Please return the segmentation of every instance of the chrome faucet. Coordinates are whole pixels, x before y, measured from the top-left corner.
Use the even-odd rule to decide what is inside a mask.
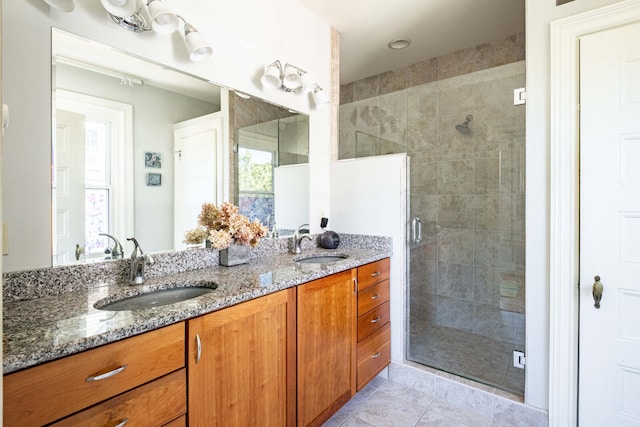
[[[123,258],[124,254],[123,248],[121,244],[116,238],[109,234],[105,233],[99,233],[99,235],[108,237],[114,241],[114,245],[113,249],[106,248],[105,253],[110,253],[112,259],[118,259]]]
[[[272,213],[267,216],[266,222],[266,226],[268,230],[268,236],[273,239],[278,238],[278,234],[277,229],[275,218],[275,214]]]
[[[302,253],[301,245],[301,241],[306,238],[307,239],[312,240],[311,236],[308,232],[304,233],[300,233],[300,231],[306,228],[308,231],[309,227],[309,224],[303,224],[296,229],[293,236],[293,240],[291,249],[291,253],[298,254]]]
[[[129,285],[136,285],[144,283],[145,279],[144,273],[145,265],[153,265],[155,262],[153,258],[149,255],[143,252],[136,239],[134,238],[127,238],[128,241],[132,241],[135,246],[131,256],[132,262],[131,260],[130,272]]]

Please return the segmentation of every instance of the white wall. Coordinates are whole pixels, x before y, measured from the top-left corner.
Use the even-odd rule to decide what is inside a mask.
[[[407,184],[408,157],[404,154],[393,154],[341,160],[331,163],[331,197],[332,215],[329,219],[328,229],[341,233],[387,236],[393,238],[393,254],[390,261],[390,310],[391,332],[391,360],[402,364],[405,359],[405,314],[407,287],[406,280],[406,264]]]
[[[310,216],[313,231],[318,231],[320,217],[329,215],[328,182],[330,127],[330,109],[326,107],[314,111],[307,95],[294,95],[279,91],[263,92],[259,80],[264,65],[276,59],[295,64],[308,71],[323,88],[330,91],[330,27],[294,0],[243,0],[227,1],[193,0],[189,1],[165,0],[167,6],[177,11],[194,25],[214,48],[213,57],[201,63],[188,62],[180,33],[161,35],[153,33],[135,34],[119,28],[108,17],[97,0],[76,0],[76,9],[70,14],[51,9],[41,0],[3,0],[2,5],[4,34],[2,55],[4,100],[11,107],[12,123],[4,138],[3,199],[6,205],[22,205],[16,213],[6,212],[4,220],[8,225],[10,255],[4,257],[5,272],[50,265],[51,228],[50,224],[51,58],[50,46],[52,26],[113,46],[241,91],[302,112],[310,114],[310,187],[311,191]],[[35,165],[35,172],[24,165]]]
[[[550,22],[559,19],[618,2],[618,0],[577,0],[558,7],[553,0],[526,0],[527,119],[526,134],[527,141],[526,158],[527,181],[526,200],[527,235],[526,258],[526,282],[527,286],[526,303],[526,324],[527,378],[525,394],[526,404],[547,410],[549,400],[548,389],[549,359],[555,356],[549,354],[549,201],[549,177],[550,73]]]

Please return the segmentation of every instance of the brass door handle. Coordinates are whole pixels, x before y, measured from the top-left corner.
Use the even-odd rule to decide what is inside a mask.
[[[600,281],[600,276],[595,275],[594,279],[595,281],[592,288],[592,293],[594,301],[595,301],[594,306],[597,309],[601,308],[600,307],[600,303],[602,299],[603,291],[603,286],[601,282]]]

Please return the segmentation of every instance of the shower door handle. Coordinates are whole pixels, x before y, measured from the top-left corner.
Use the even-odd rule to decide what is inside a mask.
[[[422,222],[420,218],[418,217],[414,217],[412,221],[412,239],[414,244],[420,243],[422,240]]]

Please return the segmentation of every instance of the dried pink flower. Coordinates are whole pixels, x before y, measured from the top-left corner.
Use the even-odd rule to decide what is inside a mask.
[[[247,217],[239,213],[238,207],[230,203],[225,202],[218,207],[211,203],[203,203],[201,212],[198,217],[198,222],[199,226],[195,229],[186,231],[184,242],[194,244],[200,243],[206,238],[216,250],[225,249],[234,241],[239,244],[248,244],[253,247],[257,245],[262,237],[267,236],[267,229],[258,221],[250,222]]]

